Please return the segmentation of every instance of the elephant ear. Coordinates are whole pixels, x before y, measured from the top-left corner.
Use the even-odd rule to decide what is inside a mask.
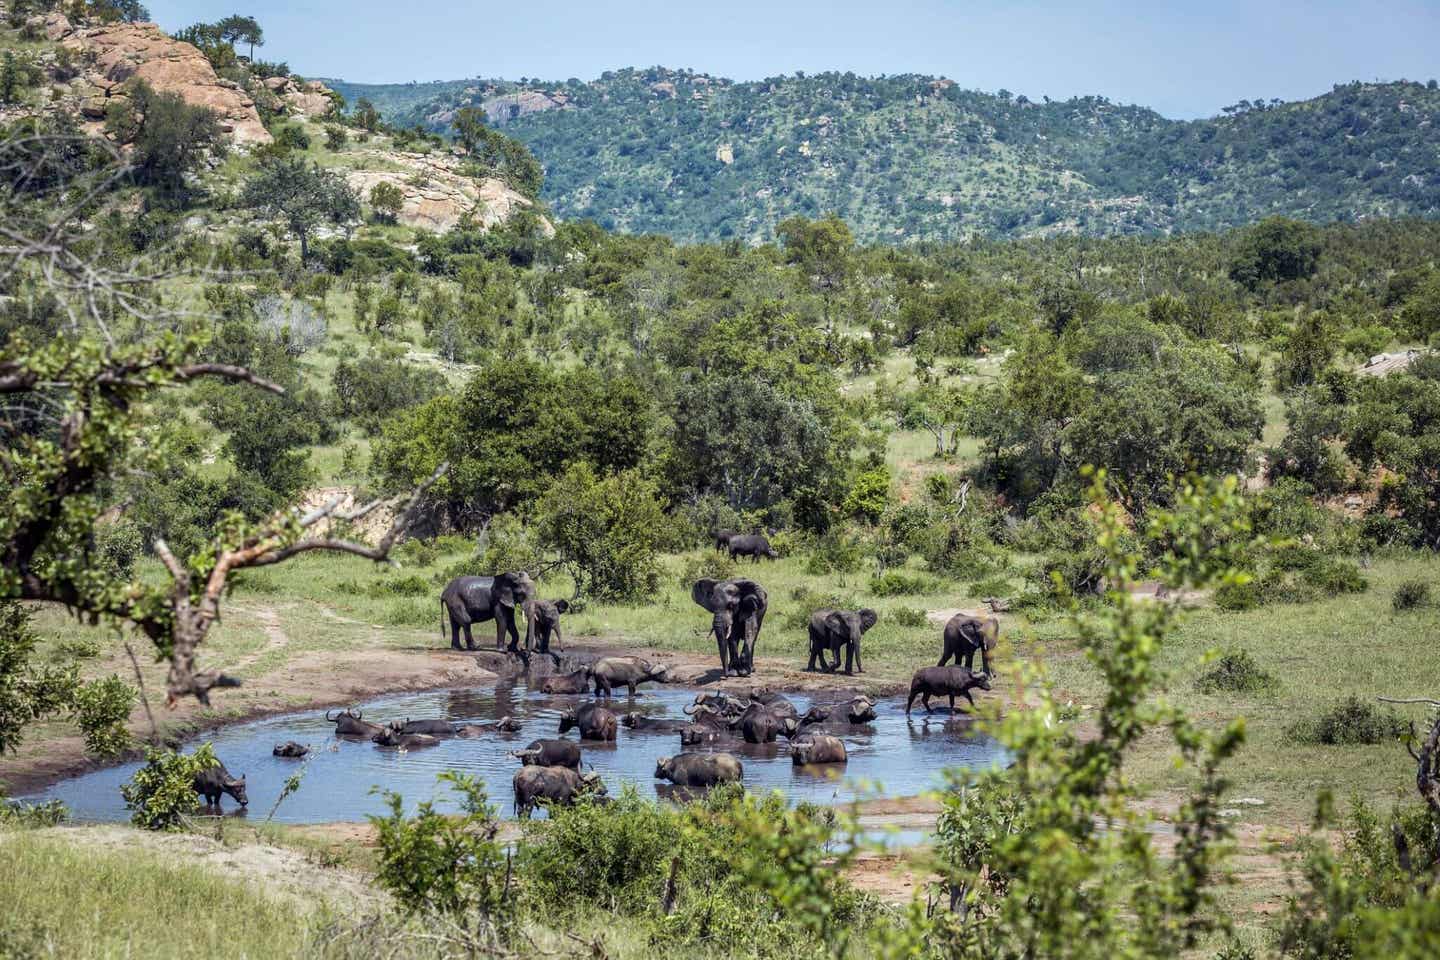
[[[739,597],[738,604],[738,615],[743,618],[748,618],[754,614],[762,605],[761,597],[753,593],[745,593]]]
[[[513,574],[506,573],[495,577],[492,592],[493,598],[504,606],[512,608],[515,606],[515,580]]]
[[[567,601],[563,599],[556,600],[553,605],[557,613],[562,614],[566,613],[569,609],[569,605]]]
[[[833,635],[840,638],[844,638],[848,636],[848,626],[844,614],[840,611],[830,611],[825,618],[825,623],[828,631]]]
[[[721,582],[711,578],[701,578],[695,582],[692,588],[692,598],[694,602],[706,609],[713,612],[712,599],[715,587]]]
[[[861,624],[862,632],[867,631],[875,626],[878,621],[878,615],[875,610],[868,608],[864,608],[859,611],[859,616]]]
[[[998,634],[999,626],[998,621],[994,618],[989,618],[984,623],[981,630],[985,651],[994,651],[998,642]]]

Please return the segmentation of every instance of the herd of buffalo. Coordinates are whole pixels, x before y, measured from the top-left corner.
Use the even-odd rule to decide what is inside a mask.
[[[595,698],[560,713],[558,734],[577,729],[580,740],[614,742],[619,725],[653,733],[678,734],[681,747],[706,746],[708,750],[658,758],[654,776],[684,788],[704,788],[743,778],[743,763],[735,754],[723,751],[726,741],[761,744],[787,738],[794,765],[845,764],[848,755],[841,736],[876,719],[875,702],[862,694],[831,706],[812,706],[802,714],[784,695],[756,688],[747,696],[721,692],[700,692],[685,710],[686,719],[647,716],[633,711],[618,715],[609,708],[614,690],[624,687],[633,699],[640,683],[670,681],[667,669],[637,656],[609,656],[543,677],[539,690],[551,695],[586,695],[593,688]],[[558,669],[563,661],[549,646],[560,638],[559,617],[568,610],[565,602],[539,600],[529,574],[519,572],[487,577],[458,577],[441,592],[442,616],[449,615],[452,647],[459,649],[462,631],[469,650],[476,650],[470,625],[494,619],[497,627],[496,644],[528,662],[532,650],[552,657]],[[998,621],[957,614],[944,626],[940,664],[914,672],[905,711],[908,716],[917,698],[929,713],[931,697],[946,697],[953,715],[957,696],[975,705],[971,690],[990,690],[990,655],[998,638]],[[752,579],[698,579],[691,590],[694,601],[709,613],[724,676],[749,676],[754,670],[754,650],[769,605],[765,589]],[[513,777],[515,810],[523,818],[538,804],[569,804],[586,794],[603,799],[607,790],[597,773],[581,771],[581,752],[576,741],[542,738],[509,754],[522,764]],[[339,739],[367,739],[382,747],[412,750],[438,744],[442,738],[469,738],[520,731],[520,724],[508,715],[493,723],[454,724],[443,720],[404,720],[380,724],[365,720],[359,710],[325,714]],[[875,610],[816,610],[808,621],[809,670],[838,671],[844,654],[845,673],[862,672],[861,637],[878,622]],[[224,793],[246,805],[245,777],[233,778],[221,764],[196,777],[193,788],[214,806]],[[719,532],[716,545],[756,559],[775,555],[764,537]],[[274,747],[276,757],[301,758],[310,752],[305,745],[289,742]],[[525,647],[519,647],[516,609],[526,613]],[[982,657],[982,671],[973,671],[975,654]]]

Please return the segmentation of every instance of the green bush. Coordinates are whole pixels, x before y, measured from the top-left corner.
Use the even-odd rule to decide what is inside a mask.
[[[883,466],[861,473],[855,480],[842,505],[842,510],[845,515],[870,523],[879,522],[889,503],[889,491],[891,480],[889,469]]]
[[[137,699],[137,691],[118,677],[113,675],[81,684],[75,690],[71,707],[72,716],[83,733],[87,750],[98,757],[107,758],[118,756],[131,747],[132,739],[125,726]]]
[[[1194,683],[1200,692],[1211,694],[1222,692],[1261,693],[1273,691],[1279,687],[1279,679],[1265,670],[1244,649],[1225,651]]]
[[[56,800],[37,803],[10,800],[0,793],[0,825],[19,827],[30,827],[39,828],[56,826],[69,819],[69,811],[63,802]],[[0,935],[0,957],[7,957],[4,938]]]
[[[435,912],[450,918],[478,943],[492,947],[505,942],[515,923],[514,911],[506,908],[511,878],[503,845],[497,839],[498,821],[480,780],[449,770],[436,778],[459,795],[463,812],[460,817],[437,813],[431,800],[421,801],[414,816],[406,817],[404,800],[398,793],[382,791],[389,814],[368,817],[376,831],[378,855],[376,881],[407,913]]]
[[[536,511],[537,540],[558,556],[575,578],[579,592],[601,602],[634,602],[649,599],[657,591],[660,576],[659,549],[669,525],[655,483],[639,470],[629,470],[613,476],[599,477],[590,465],[582,462],[571,465],[541,499]]]
[[[879,576],[872,578],[869,585],[869,592],[876,597],[886,597],[927,594],[936,591],[940,585],[934,578],[915,574],[908,574],[894,570],[889,570]]]
[[[412,574],[407,576],[386,578],[370,583],[365,591],[371,596],[376,598],[397,597],[417,597],[431,594],[434,588],[432,583],[427,579],[418,575]]]
[[[127,580],[131,577],[135,563],[144,551],[143,538],[135,524],[126,520],[120,520],[115,522],[98,524],[95,534],[95,552],[99,567],[108,575],[116,579]]]
[[[1373,744],[1402,736],[1409,727],[1394,711],[1381,709],[1361,700],[1353,694],[1328,707],[1315,716],[1299,720],[1288,727],[1287,734],[1299,743],[1331,745]]]
[[[386,603],[379,618],[379,622],[386,626],[409,627],[428,627],[436,623],[439,615],[436,599],[423,599],[407,596],[394,599]]]
[[[900,626],[909,628],[926,626],[929,622],[926,611],[916,608],[902,606],[894,608],[886,613],[886,619]]]
[[[1392,607],[1397,612],[1403,612],[1413,610],[1427,605],[1430,600],[1430,585],[1427,581],[1415,579],[1405,581],[1398,585],[1392,597]]]
[[[546,564],[545,551],[537,541],[533,528],[515,514],[502,514],[494,519],[481,537],[479,545],[478,570],[488,575],[504,572],[523,571],[536,572]]]
[[[849,610],[858,609],[861,605],[854,597],[837,593],[823,593],[808,586],[802,585],[791,590],[790,598],[793,602],[784,616],[783,624],[787,630],[804,630],[808,625],[812,612],[822,609],[842,609]]]
[[[198,794],[193,790],[193,781],[196,775],[219,764],[208,742],[187,756],[171,750],[146,749],[146,765],[137,771],[131,781],[121,786],[121,793],[127,808],[132,811],[131,823],[141,829],[174,831],[183,828],[187,817],[199,808]]]
[[[1258,584],[1253,579],[1245,582],[1226,582],[1215,590],[1214,599],[1217,608],[1229,612],[1242,612],[1258,608],[1261,603],[1261,596]]]
[[[712,550],[704,550],[699,553],[689,557],[682,563],[678,577],[679,584],[687,589],[699,579],[708,578],[719,580],[731,579],[737,575],[738,563],[726,553]]]
[[[824,575],[834,573],[853,573],[859,570],[864,556],[863,542],[858,536],[847,534],[833,529],[816,538],[805,570],[812,575]]]

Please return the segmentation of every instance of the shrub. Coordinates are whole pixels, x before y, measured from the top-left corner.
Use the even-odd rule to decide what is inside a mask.
[[[699,579],[707,578],[722,580],[733,578],[737,572],[737,563],[727,554],[718,551],[706,550],[689,558],[682,564],[678,579],[680,584],[687,589]]]
[[[803,584],[792,591],[790,596],[794,604],[784,618],[783,625],[788,630],[803,630],[807,627],[812,613],[822,609],[857,609],[860,605],[853,597],[837,593],[823,593]]]
[[[368,817],[377,834],[378,861],[375,880],[407,912],[435,911],[456,921],[466,933],[493,944],[503,941],[513,921],[513,911],[505,909],[510,879],[504,847],[496,838],[498,827],[495,808],[490,805],[481,780],[449,770],[436,778],[459,795],[463,813],[457,817],[437,813],[432,800],[421,801],[413,817],[406,817],[404,800],[398,793],[382,791],[389,814]]]
[[[270,295],[262,298],[255,303],[254,310],[258,328],[271,340],[280,346],[288,356],[297,357],[325,343],[327,335],[327,321],[316,309],[304,301],[286,299],[276,295]]]
[[[1392,607],[1397,613],[1416,609],[1428,604],[1430,599],[1430,585],[1426,580],[1405,580],[1396,589],[1392,598]]]
[[[399,186],[389,182],[381,182],[376,184],[371,188],[368,199],[375,212],[377,218],[390,223],[394,223],[403,208],[404,200],[404,195]]]
[[[348,137],[343,127],[335,124],[326,124],[325,129],[325,143],[326,149],[332,152],[338,152],[344,149],[348,141]]]
[[[859,537],[832,529],[816,539],[807,564],[807,572],[814,575],[823,575],[833,573],[852,573],[859,570],[863,557],[863,546]]]
[[[1408,728],[1404,721],[1394,711],[1379,709],[1352,694],[1328,707],[1316,716],[1299,720],[1287,728],[1288,736],[1301,743],[1332,745],[1373,744],[1402,736]]]
[[[887,619],[899,626],[912,628],[925,626],[929,623],[926,611],[916,608],[902,606],[894,608],[886,613]]]
[[[59,799],[34,804],[21,801],[10,801],[0,792],[0,825],[39,828],[56,826],[69,819],[69,810]],[[4,936],[0,932],[0,956],[12,956],[4,951],[7,945]],[[37,952],[36,957],[42,956]]]
[[[889,503],[890,474],[888,468],[882,466],[860,474],[847,494],[842,505],[842,511],[847,515],[871,523],[879,522]]]
[[[373,582],[365,590],[372,597],[381,598],[394,596],[409,597],[416,597],[430,594],[434,586],[425,578],[414,574],[406,576],[386,578]]]
[[[871,594],[878,597],[888,597],[931,593],[938,589],[939,585],[933,578],[921,575],[904,573],[899,571],[891,570],[871,579],[869,589]]]
[[[544,551],[536,541],[532,528],[514,514],[503,514],[494,519],[481,536],[478,547],[479,559],[479,568],[487,574],[515,571],[536,572],[546,563]]]
[[[1276,677],[1264,669],[1243,649],[1224,652],[1210,668],[1196,679],[1195,686],[1200,692],[1212,694],[1222,692],[1262,693],[1277,689],[1280,683]]]
[[[219,764],[210,744],[206,743],[188,756],[170,750],[146,749],[146,765],[137,771],[131,781],[121,786],[122,797],[132,813],[132,825],[149,830],[177,830],[182,828],[187,817],[199,808],[199,799],[193,788],[194,776]]]
[[[144,550],[142,536],[133,522],[120,520],[115,522],[98,524],[95,533],[95,552],[99,567],[112,578],[126,580],[132,575],[135,563]]]
[[[72,715],[83,733],[87,750],[96,756],[108,758],[118,756],[131,746],[131,736],[124,726],[136,702],[138,692],[114,674],[108,677],[85,683],[76,688],[71,707]]]

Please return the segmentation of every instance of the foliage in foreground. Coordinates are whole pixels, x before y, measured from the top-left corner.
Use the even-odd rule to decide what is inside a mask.
[[[132,780],[120,788],[127,807],[132,811],[131,822],[137,827],[149,830],[169,831],[183,829],[190,815],[199,809],[199,799],[193,785],[195,776],[220,764],[208,742],[187,755],[171,750],[147,749],[146,764],[136,772]]]

